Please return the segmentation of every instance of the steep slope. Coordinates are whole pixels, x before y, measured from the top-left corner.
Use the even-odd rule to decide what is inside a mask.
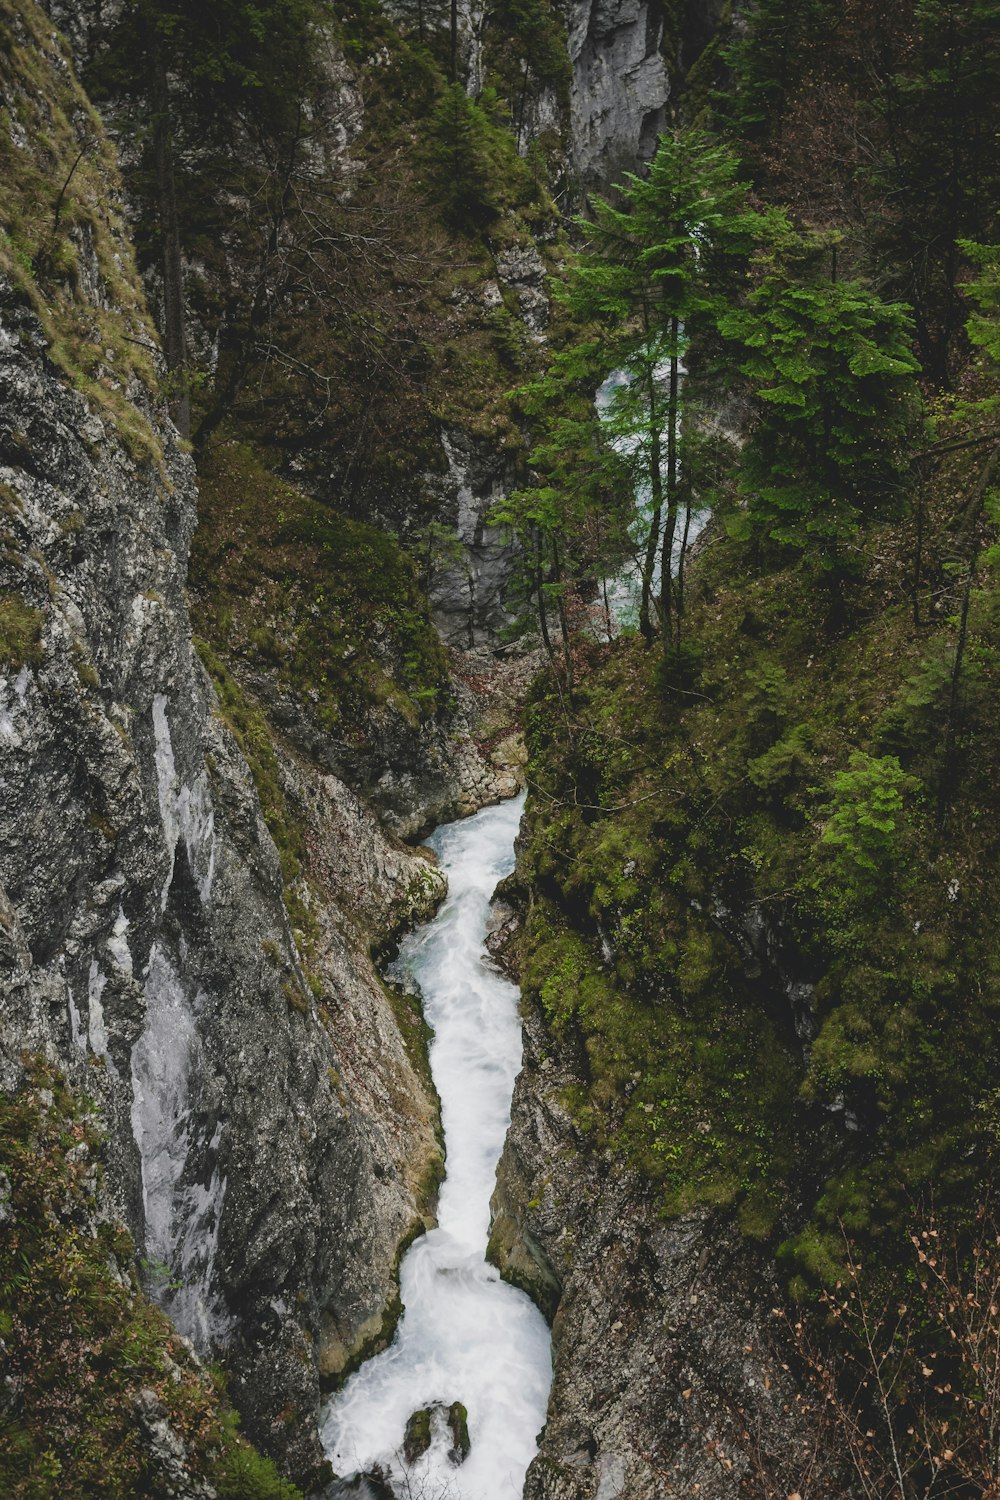
[[[636,640],[590,650],[570,717],[550,687],[531,708],[528,815],[499,944],[515,960],[525,996],[526,1057],[494,1203],[493,1255],[552,1314],[557,1373],[545,1439],[526,1491],[530,1496],[659,1495],[667,1483],[721,1498],[752,1482],[788,1492],[845,1494],[848,1420],[825,1431],[823,1381],[854,1337],[826,1299],[839,1284],[866,1298],[874,1349],[903,1349],[917,1379],[942,1354],[915,1256],[929,1233],[940,1239],[972,1306],[980,1204],[988,1216],[996,1184],[997,947],[995,926],[997,657],[995,584],[984,577],[967,614],[969,669],[949,763],[949,694],[960,614],[955,601],[932,622],[912,620],[910,530],[886,522],[869,537],[847,620],[830,630],[822,594],[797,572],[759,566],[719,525],[691,572],[689,631],[700,647],[696,672],[679,692]],[[948,550],[996,461],[974,439],[943,455],[926,519],[929,556]],[[951,1385],[924,1394],[908,1378],[891,1407],[896,1423],[949,1421]],[[972,1366],[954,1362],[948,1375],[960,1392],[978,1391]],[[974,546],[994,547],[995,518],[976,520]],[[810,1334],[792,1326],[819,1309]],[[887,1442],[877,1413],[868,1436]]]
[[[226,717],[253,733],[252,708],[222,705],[192,648],[184,583],[195,512],[194,472],[155,396],[157,353],[125,237],[114,161],[50,23],[32,3],[4,8],[4,212],[2,320],[2,734],[5,790],[1,834],[6,1015],[1,1082],[9,1094],[22,1086],[28,1054],[59,1068],[77,1093],[95,1098],[104,1135],[102,1213],[133,1231],[149,1287],[201,1350],[222,1349],[248,1429],[299,1476],[316,1469],[314,1422],[319,1385],[389,1324],[398,1244],[420,1224],[433,1181],[434,1107],[419,1071],[419,1046],[404,1036],[368,959],[368,947],[435,902],[441,881],[425,858],[390,843],[340,783],[254,742],[246,750],[271,798],[309,806],[311,824],[302,866],[319,872],[300,892],[296,934],[285,911],[283,874],[250,771]],[[336,851],[351,847],[351,874]]]

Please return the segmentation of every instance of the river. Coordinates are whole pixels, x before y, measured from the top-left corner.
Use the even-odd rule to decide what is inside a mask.
[[[417,983],[433,1034],[429,1059],[441,1102],[447,1173],[439,1195],[438,1226],[415,1242],[401,1264],[403,1312],[392,1346],[363,1365],[331,1400],[321,1432],[326,1451],[338,1475],[369,1471],[377,1464],[390,1473],[396,1495],[431,1500],[518,1500],[545,1416],[551,1375],[550,1333],[542,1316],[523,1292],[505,1284],[485,1258],[489,1229],[489,1202],[509,1120],[512,1091],[523,1057],[517,988],[490,966],[484,946],[489,904],[497,883],[513,869],[513,847],[524,803],[522,796],[438,829],[430,840],[449,879],[449,895],[434,919],[404,940],[395,969]],[[434,1422],[430,1451],[407,1467],[401,1448],[408,1417],[423,1408],[455,1402],[467,1407],[471,1452],[459,1467],[448,1456],[453,1441],[440,1416]]]

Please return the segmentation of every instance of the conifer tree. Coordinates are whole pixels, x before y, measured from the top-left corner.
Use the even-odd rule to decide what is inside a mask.
[[[752,247],[757,217],[749,212],[734,155],[700,130],[680,129],[663,135],[646,178],[629,175],[621,189],[621,204],[595,199],[592,222],[582,221],[586,244],[571,268],[563,296],[576,323],[600,329],[601,375],[624,370],[628,378],[618,385],[609,413],[614,433],[631,445],[642,473],[640,484],[648,497],[648,521],[643,559],[639,625],[647,640],[653,638],[654,602],[668,651],[681,625],[672,571],[684,490],[682,449],[687,435],[685,412],[691,413],[710,373],[709,338],[697,380],[683,377],[684,355],[693,334],[709,333],[737,290]],[[654,600],[657,564],[660,575],[659,598]]]
[[[764,252],[761,278],[743,306],[723,316],[719,328],[742,347],[741,366],[755,398],[756,419],[743,455],[741,480],[753,533],[780,548],[792,548],[814,564],[838,594],[844,580],[854,569],[860,533],[865,520],[877,511],[888,513],[899,500],[920,410],[916,360],[911,351],[912,319],[906,306],[886,302],[858,281],[835,281],[814,269],[821,243],[787,240],[777,252]]]
[[[452,83],[446,88],[432,117],[427,157],[432,181],[446,221],[456,228],[482,227],[495,217],[498,211],[494,157],[495,133],[482,106],[468,97],[460,84]]]
[[[515,394],[523,411],[533,421],[539,438],[528,459],[532,483],[508,496],[493,510],[493,523],[510,527],[521,543],[527,563],[530,592],[535,599],[540,633],[551,658],[555,656],[548,627],[548,607],[553,605],[559,617],[567,684],[573,687],[566,596],[573,583],[593,589],[627,557],[635,478],[632,456],[616,449],[614,435],[595,406],[594,393],[603,366],[600,341],[592,339],[574,342],[554,357],[547,372]]]
[[[872,173],[884,207],[877,220],[876,245],[882,272],[894,290],[913,305],[921,358],[929,375],[946,385],[964,315],[958,283],[962,268],[961,239],[983,239],[991,233],[1000,187],[1000,156],[996,150],[1000,123],[1000,0],[915,0],[911,20],[900,41],[895,65],[881,78],[873,104],[885,141]]]

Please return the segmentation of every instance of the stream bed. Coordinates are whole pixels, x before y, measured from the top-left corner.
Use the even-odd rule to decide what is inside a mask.
[[[392,1346],[363,1365],[332,1399],[324,1415],[322,1438],[329,1459],[340,1476],[368,1472],[380,1465],[398,1496],[435,1500],[518,1500],[545,1416],[551,1376],[550,1332],[544,1318],[525,1294],[503,1282],[485,1257],[496,1168],[508,1126],[514,1082],[522,1061],[518,989],[490,965],[484,946],[490,900],[496,886],[514,867],[514,845],[524,801],[522,796],[438,829],[429,841],[449,879],[449,894],[434,919],[405,938],[393,974],[418,985],[432,1036],[429,1061],[441,1100],[447,1174],[440,1192],[437,1227],[413,1243],[401,1266],[402,1316]],[[430,1448],[409,1465],[402,1451],[408,1418],[432,1407]],[[469,1453],[460,1464],[445,1412],[459,1402],[468,1412]]]

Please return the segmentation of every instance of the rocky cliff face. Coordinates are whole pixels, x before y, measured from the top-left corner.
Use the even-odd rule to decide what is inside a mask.
[[[511,1128],[498,1174],[490,1252],[505,1276],[529,1292],[552,1320],[555,1373],[546,1428],[525,1485],[525,1500],[656,1500],[666,1495],[696,1493],[714,1500],[731,1500],[763,1474],[780,1486],[787,1465],[791,1490],[802,1445],[815,1442],[788,1367],[787,1341],[769,1311],[780,1299],[771,1268],[724,1215],[703,1209],[672,1220],[662,1218],[650,1189],[613,1160],[592,1154],[565,1105],[567,1092],[580,1086],[580,1060],[555,1043],[538,1015],[525,1017],[525,1062],[515,1090]]]
[[[585,187],[608,187],[622,171],[630,171],[651,156],[665,120],[665,108],[670,92],[667,63],[662,51],[664,18],[656,0],[586,0],[564,7],[573,69],[570,120],[570,160],[574,173]]]
[[[133,1230],[151,1291],[200,1350],[222,1353],[249,1432],[302,1476],[319,1461],[314,1422],[320,1384],[390,1329],[399,1243],[421,1225],[435,1174],[435,1108],[421,1071],[414,1018],[398,1017],[374,972],[368,949],[434,906],[444,883],[428,859],[391,841],[346,786],[288,750],[280,753],[286,793],[308,824],[308,880],[299,893],[306,931],[292,929],[278,860],[250,772],[192,647],[184,580],[197,507],[193,468],[137,376],[117,374],[108,348],[100,403],[74,390],[51,342],[64,312],[58,291],[0,278],[0,748],[0,962],[5,1018],[0,1038],[0,1086],[9,1093],[21,1086],[26,1053],[58,1065],[75,1089],[97,1099],[106,1130],[106,1211]],[[38,146],[33,109],[59,99],[82,135],[95,127],[51,28],[19,10],[16,23],[47,77],[6,95],[28,181]],[[147,323],[124,323],[97,255],[72,251],[72,315],[93,322],[94,338],[152,341]],[[133,294],[128,248],[111,222],[96,221],[81,246],[107,247]]]
[[[0,821],[8,1021],[3,1034],[3,1085],[16,1087],[22,1048],[58,1061],[78,1087],[99,1096],[108,1125],[108,1168],[115,1207],[145,1249],[154,1292],[200,1349],[225,1349],[254,1432],[280,1446],[276,1413],[291,1402],[303,1416],[315,1409],[319,1371],[335,1372],[382,1321],[399,1242],[417,1220],[418,1170],[434,1154],[432,1112],[366,954],[368,937],[433,904],[441,880],[425,860],[389,844],[344,787],[329,777],[307,777],[317,860],[337,865],[336,906],[320,905],[320,951],[308,977],[283,907],[281,874],[247,767],[214,706],[214,695],[191,647],[182,582],[195,509],[191,466],[166,437],[163,471],[132,461],[111,429],[48,366],[38,324],[4,287],[0,379],[6,427],[3,470],[8,543],[2,567],[3,595],[37,621],[38,641],[29,660],[7,662],[0,684],[5,793]],[[307,1421],[287,1438],[292,1466],[302,1471],[313,1452]],[[346,868],[370,892],[349,925]]]

